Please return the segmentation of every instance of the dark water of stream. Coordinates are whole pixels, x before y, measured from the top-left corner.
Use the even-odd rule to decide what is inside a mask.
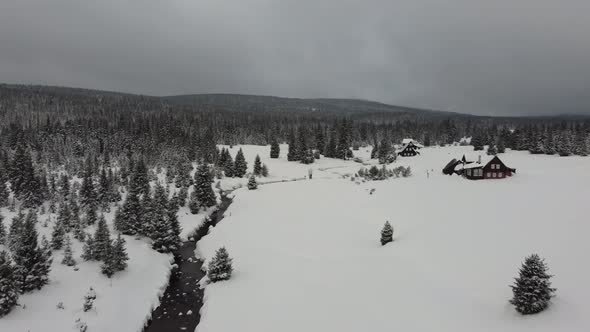
[[[207,234],[210,226],[214,226],[223,219],[223,215],[233,200],[224,194],[221,199],[221,203],[216,211],[212,213],[208,221],[198,229],[192,239],[183,243],[179,251],[174,254],[177,267],[173,268],[170,278],[169,284],[164,294],[160,300],[160,305],[152,313],[152,319],[145,325],[144,332],[194,331],[200,320],[200,316],[199,311],[203,304],[203,290],[199,288],[199,280],[206,275],[201,269],[202,265],[202,261],[196,258],[194,254],[197,242]]]

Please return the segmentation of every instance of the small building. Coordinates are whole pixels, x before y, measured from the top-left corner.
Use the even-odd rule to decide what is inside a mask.
[[[409,138],[407,138],[402,140],[402,144],[401,145],[396,151],[397,155],[405,157],[411,156],[415,156],[419,154],[420,154],[418,150],[422,148],[423,146],[414,140]]]
[[[460,173],[466,178],[471,180],[486,179],[502,179],[513,175],[516,171],[516,169],[507,167],[500,159],[498,156],[494,156],[492,159],[487,162],[482,162],[480,161],[462,165]]]

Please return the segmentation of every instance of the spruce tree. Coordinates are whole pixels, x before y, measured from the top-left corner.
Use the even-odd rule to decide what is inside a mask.
[[[66,235],[65,240],[64,256],[61,263],[68,266],[72,266],[76,265],[76,262],[74,258],[73,259],[72,243],[69,236]]]
[[[511,286],[513,293],[513,297],[509,302],[515,306],[516,311],[524,315],[538,313],[547,308],[555,290],[551,285],[550,279],[552,276],[547,274],[547,268],[544,261],[536,253],[526,258],[524,263],[523,263],[519,273],[519,277],[515,279],[515,283]]]
[[[471,145],[473,145],[475,151],[479,151],[484,149],[484,141],[482,136],[480,135],[482,134],[475,134],[474,136],[473,134],[471,141]]]
[[[6,185],[6,182],[2,179],[0,179],[0,207],[3,207],[8,206],[9,200],[9,191]]]
[[[563,131],[559,136],[559,140],[557,144],[557,153],[561,156],[570,156],[572,153],[571,135],[569,131]]]
[[[289,138],[288,147],[287,160],[290,161],[296,161],[300,160],[300,155],[294,130],[291,130],[291,132]]]
[[[170,226],[171,232],[170,240],[168,245],[172,251],[178,250],[180,248],[181,242],[180,236],[181,232],[181,227],[179,222],[177,213],[179,208],[178,206],[176,197],[171,197],[173,198],[169,200],[167,212],[167,219]]]
[[[78,215],[74,215],[71,221],[72,231],[75,239],[76,239],[82,243],[85,239],[84,226],[81,219]]]
[[[488,154],[486,155],[496,155],[498,152],[496,147],[493,143],[489,145],[486,153]]]
[[[506,148],[505,143],[505,139],[501,136],[499,136],[497,142],[496,149],[497,147],[497,153],[505,153]]]
[[[70,185],[69,178],[66,174],[62,174],[60,177],[59,182],[59,192],[61,196],[64,200],[68,198],[70,193]]]
[[[106,259],[107,253],[111,244],[110,233],[104,215],[101,215],[99,218],[97,227],[94,236],[94,256],[96,260],[102,260]]]
[[[95,249],[94,241],[93,237],[89,234],[86,234],[86,240],[83,247],[83,252],[81,256],[85,261],[96,260]]]
[[[94,225],[96,222],[98,217],[97,216],[97,211],[96,206],[92,205],[86,208],[86,213],[85,220],[87,225]]]
[[[278,141],[273,137],[270,148],[270,158],[275,159],[279,158],[280,152],[280,147]]]
[[[17,269],[18,283],[23,293],[36,289],[40,289],[49,281],[48,276],[51,265],[51,260],[46,253],[38,245],[38,235],[35,226],[37,219],[36,212],[30,211],[26,216],[22,231],[20,244],[14,254],[14,258]]]
[[[113,259],[112,263],[114,271],[124,271],[127,267],[127,262],[129,258],[126,251],[125,244],[125,240],[121,236],[119,233],[114,243],[112,249],[112,253]]]
[[[381,238],[380,240],[382,245],[384,245],[388,243],[393,241],[393,232],[394,232],[393,228],[389,222],[390,221],[386,221],[382,230],[381,231]]]
[[[1,213],[0,215],[0,245],[4,245],[7,244],[7,238],[6,229],[3,222],[4,218]]]
[[[258,186],[255,178],[253,174],[249,179],[247,186],[249,190],[253,190],[257,189]]]
[[[59,219],[58,218],[54,224],[54,225],[52,233],[51,244],[52,249],[57,250],[61,249],[63,246],[64,242],[64,238],[66,233],[64,228],[63,225]]]
[[[58,212],[57,220],[56,224],[58,224],[59,223],[64,230],[64,232],[66,232],[70,231],[71,227],[71,218],[72,220],[71,212],[69,206],[69,205],[66,200],[62,205],[60,205]]]
[[[134,235],[139,234],[141,230],[142,218],[142,209],[139,197],[136,191],[129,191],[129,192],[122,207],[117,210],[115,217],[115,228],[119,231],[126,235]]]
[[[247,170],[247,163],[244,156],[242,149],[240,148],[237,153],[235,158],[234,167],[234,174],[232,174],[236,177],[242,177],[246,174]]]
[[[222,165],[225,177],[234,177],[234,163],[232,158],[228,150],[226,148],[225,150],[225,155],[226,155],[224,164]]]
[[[103,262],[101,266],[101,273],[110,278],[113,276],[116,271],[115,270],[115,258],[113,254],[113,249],[112,245],[109,241],[106,245],[105,250],[103,254],[102,260]]]
[[[215,194],[211,185],[213,181],[211,174],[207,165],[205,164],[200,164],[197,168],[195,175],[195,186],[194,190],[196,197],[200,204],[200,206],[206,207],[210,207],[216,205],[216,199]],[[238,156],[242,155],[241,159],[245,164],[245,160],[243,160],[243,154],[241,154],[241,148],[236,157],[236,165],[238,165]],[[245,174],[245,170],[244,173],[236,176],[242,177]]]
[[[9,232],[7,242],[9,248],[12,253],[16,252],[18,247],[21,242],[21,235],[23,231],[25,215],[20,210],[17,215],[13,217],[11,224],[9,228]]]
[[[110,181],[105,168],[103,167],[100,174],[98,186],[96,193],[97,195],[97,200],[98,204],[103,210],[107,210],[110,202],[111,202],[112,185]]]
[[[253,168],[253,174],[256,176],[261,176],[262,174],[262,164],[259,155],[256,155]]]
[[[19,144],[16,149],[11,167],[12,173],[10,178],[11,184],[11,188],[14,193],[16,198],[22,201],[23,207],[35,207],[41,204],[42,198],[41,191],[39,190],[40,184],[35,174],[35,171],[30,153],[25,148],[23,144]]]
[[[200,202],[199,202],[197,193],[196,189],[191,192],[188,205],[189,209],[192,214],[198,214],[201,206]]]
[[[87,208],[93,206],[97,206],[97,195],[94,187],[93,178],[93,174],[92,170],[93,168],[90,159],[87,160],[85,170],[83,176],[82,186],[80,190],[80,203],[82,206]]]
[[[188,187],[183,187],[178,191],[177,202],[178,206],[183,207],[186,205],[186,201],[188,197]]]
[[[149,182],[147,167],[143,158],[140,158],[135,167],[131,176],[130,191],[134,192],[138,195],[149,195],[150,191],[150,187]]]
[[[9,313],[17,304],[19,295],[19,291],[17,283],[17,272],[8,253],[5,251],[1,251],[0,254],[0,318]]]
[[[233,271],[232,264],[232,260],[229,256],[227,251],[225,247],[221,247],[216,251],[215,255],[208,264],[207,275],[211,282],[214,282],[231,279],[230,278]]]
[[[394,161],[395,160],[394,153],[393,149],[388,139],[384,138],[379,146],[379,150],[377,152],[377,158],[379,159],[379,163],[382,164],[388,164]]]

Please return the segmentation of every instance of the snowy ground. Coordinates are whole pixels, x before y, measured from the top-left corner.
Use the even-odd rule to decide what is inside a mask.
[[[517,168],[517,175],[503,180],[470,181],[454,176],[441,175],[441,170],[451,158],[459,158],[465,153],[474,160],[477,155],[471,147],[423,148],[421,156],[402,159],[397,163],[412,166],[414,177],[356,184],[339,176],[359,169],[358,163],[324,159],[313,165],[315,179],[261,186],[255,191],[238,189],[224,220],[198,243],[197,253],[209,259],[217,248],[225,245],[234,260],[234,274],[231,280],[207,286],[201,322],[196,331],[392,331],[587,331],[590,326],[590,288],[586,279],[590,270],[585,263],[590,244],[587,238],[590,225],[585,219],[590,188],[590,158],[576,157],[537,156],[522,152],[511,152],[499,156],[510,167]],[[528,317],[519,316],[507,302],[511,295],[510,285],[524,257],[534,251],[547,259],[557,293],[552,305],[546,312]],[[306,176],[308,166],[279,160],[268,160],[268,147],[243,147],[250,167],[257,152],[268,165],[272,176],[277,179]],[[395,241],[382,248],[379,242],[379,232],[386,219],[395,227]]]

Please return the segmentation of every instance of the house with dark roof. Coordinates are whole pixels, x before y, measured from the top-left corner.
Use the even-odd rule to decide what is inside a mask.
[[[494,156],[489,161],[485,162],[479,161],[466,164],[462,164],[455,166],[455,172],[470,180],[489,179],[503,179],[511,176],[516,172],[516,168],[511,168],[505,165],[498,156]]]
[[[396,151],[397,155],[405,157],[411,156],[415,156],[421,153],[418,150],[422,148],[423,146],[416,141],[412,139],[408,138],[402,140],[402,144],[401,145]]]

